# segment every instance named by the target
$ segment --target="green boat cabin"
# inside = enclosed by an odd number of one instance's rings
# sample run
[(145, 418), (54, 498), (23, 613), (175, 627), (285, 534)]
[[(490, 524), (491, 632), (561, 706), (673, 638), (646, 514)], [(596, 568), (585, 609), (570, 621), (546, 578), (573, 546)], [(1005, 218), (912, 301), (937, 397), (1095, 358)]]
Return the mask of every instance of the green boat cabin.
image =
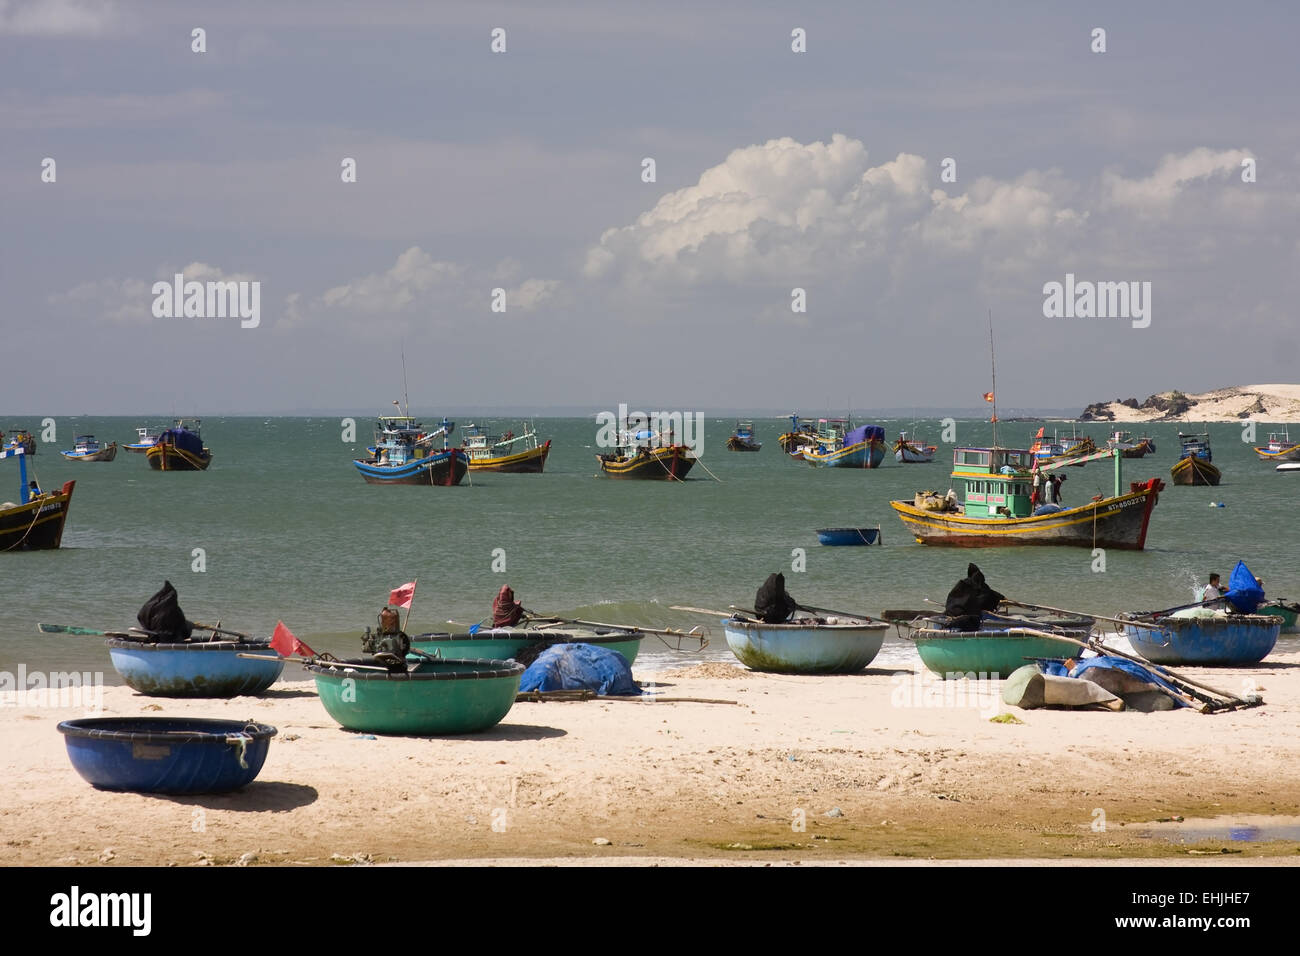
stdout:
[(1033, 457), (1030, 451), (1017, 449), (960, 447), (954, 450), (952, 479), (963, 484), (962, 498), (965, 516), (972, 518), (1027, 517), (1032, 514), (1031, 499), (1033, 487), (1032, 467)]

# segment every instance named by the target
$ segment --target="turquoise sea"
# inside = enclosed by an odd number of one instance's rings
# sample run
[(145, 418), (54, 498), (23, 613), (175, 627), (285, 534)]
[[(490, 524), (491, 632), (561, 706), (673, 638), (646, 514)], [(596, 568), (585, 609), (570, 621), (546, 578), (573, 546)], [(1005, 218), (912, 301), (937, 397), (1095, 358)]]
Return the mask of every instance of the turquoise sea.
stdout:
[[(598, 476), (595, 418), (535, 419), (540, 436), (554, 440), (545, 475), (476, 474), (454, 489), (366, 485), (350, 463), (369, 439), (368, 422), (357, 419), (357, 442), (345, 443), (339, 418), (207, 418), (202, 427), (214, 464), (204, 473), (151, 472), (143, 456), (120, 451), (114, 463), (70, 463), (57, 454), (79, 433), (127, 444), (139, 425), (166, 426), (166, 418), (59, 418), (57, 439), (29, 460), (43, 488), (78, 480), (61, 550), (0, 555), (5, 612), (0, 621), (0, 670), (112, 670), (100, 639), (37, 634), (37, 621), (107, 628), (131, 626), (140, 605), (168, 579), (176, 586), (188, 617), (266, 636), (279, 619), (317, 649), (351, 654), (392, 588), (415, 578), (420, 582), (407, 631), (448, 630), (448, 621), (474, 623), (489, 615), (495, 592), (508, 582), (526, 607), (539, 612), (645, 626), (713, 626), (707, 659), (731, 659), (717, 621), (668, 610), (673, 603), (715, 608), (749, 604), (767, 574), (782, 569), (790, 592), (802, 603), (873, 614), (942, 600), (971, 560), (980, 565), (993, 587), (1016, 599), (1099, 613), (1159, 608), (1192, 601), (1192, 588), (1215, 569), (1226, 577), (1243, 557), (1273, 597), (1300, 599), (1300, 529), (1295, 516), (1300, 474), (1279, 473), (1258, 460), (1236, 424), (1210, 425), (1215, 459), (1225, 476), (1219, 488), (1167, 487), (1154, 511), (1145, 552), (1109, 551), (1100, 573), (1089, 550), (1069, 548), (934, 549), (913, 543), (887, 502), (922, 489), (948, 490), (952, 447), (941, 444), (938, 420), (880, 420), (891, 440), (903, 428), (941, 446), (935, 464), (899, 465), (890, 455), (879, 471), (815, 469), (782, 455), (777, 440), (788, 419), (755, 421), (763, 451), (748, 455), (724, 449), (735, 419), (706, 419), (702, 463), (685, 483), (618, 481)], [(1168, 475), (1177, 453), (1177, 425), (1153, 425), (1158, 454), (1124, 464), (1124, 481)], [(1069, 471), (1063, 497), (1069, 505), (1112, 490), (1111, 466), (1103, 461)], [(881, 547), (819, 547), (815, 528), (878, 524), (884, 533)], [(688, 658), (647, 639), (637, 670)], [(959, 420), (956, 438), (964, 445), (990, 442), (991, 424)], [(1026, 447), (1037, 423), (1000, 423), (1001, 444)], [(877, 663), (891, 667), (917, 661), (909, 645), (892, 637)], [(17, 465), (0, 461), (0, 499), (17, 500)], [(38, 419), (0, 422), (39, 434)], [(1082, 429), (1102, 443), (1107, 428), (1090, 424)], [(794, 572), (798, 548), (806, 554), (806, 571)], [(517, 420), (478, 421), (517, 430)]]

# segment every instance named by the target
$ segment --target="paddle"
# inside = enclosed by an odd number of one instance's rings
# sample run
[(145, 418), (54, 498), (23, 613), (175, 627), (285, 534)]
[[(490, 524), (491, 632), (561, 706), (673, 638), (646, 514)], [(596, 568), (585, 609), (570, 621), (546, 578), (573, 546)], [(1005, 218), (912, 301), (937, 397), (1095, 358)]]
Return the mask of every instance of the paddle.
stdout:
[[(699, 641), (700, 645), (695, 651), (702, 650), (708, 646), (709, 640), (706, 634), (695, 633), (697, 628), (686, 631), (670, 628), (652, 628), (577, 619), (557, 619), (553, 622), (543, 625), (535, 630), (543, 630), (551, 627), (576, 624), (588, 627), (603, 628), (637, 634), (647, 634), (659, 637), (667, 647), (681, 651), (680, 638), (688, 638)], [(662, 639), (667, 635), (680, 639), (676, 647)]]
[(729, 618), (739, 616), (731, 612), (733, 611), (745, 614), (749, 621), (757, 623), (757, 619), (752, 616), (751, 612), (744, 609), (732, 606), (732, 611), (719, 611), (710, 609), (687, 606), (670, 606), (670, 610), (675, 610), (707, 615), (716, 617)]
[[(122, 632), (109, 632), (96, 629), (77, 626), (41, 623), (37, 623), (38, 632), (49, 634), (65, 634), (73, 636), (111, 636)], [(244, 641), (252, 641), (251, 637), (247, 634), (197, 622), (191, 622), (194, 628), (211, 632), (217, 634), (231, 636)], [(155, 633), (142, 628), (131, 628), (144, 633)]]
[(257, 655), (239, 652), (235, 656), (240, 658), (267, 661), (289, 661), (301, 664), (313, 663), (319, 666), (335, 668), (348, 668), (366, 670), (390, 672), (389, 668), (380, 666), (359, 664), (339, 661), (328, 661), (317, 658), (287, 657)]
[(810, 613), (854, 618), (869, 621), (873, 620), (869, 615), (858, 613), (845, 612), (824, 608), (796, 604), (796, 608)]

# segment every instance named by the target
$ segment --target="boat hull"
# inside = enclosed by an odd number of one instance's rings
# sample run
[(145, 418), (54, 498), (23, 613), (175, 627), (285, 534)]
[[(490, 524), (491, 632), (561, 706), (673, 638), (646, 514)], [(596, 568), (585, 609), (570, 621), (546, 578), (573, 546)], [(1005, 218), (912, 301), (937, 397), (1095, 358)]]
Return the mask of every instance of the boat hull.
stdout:
[(802, 460), (814, 467), (831, 467), (873, 469), (880, 467), (885, 455), (885, 444), (879, 441), (862, 442), (825, 454), (818, 453), (815, 448), (805, 448)]
[(81, 454), (75, 452), (61, 451), (62, 456), (73, 461), (97, 462), (101, 461), (108, 462), (115, 459), (118, 448), (117, 444), (114, 442), (94, 452)]
[(888, 625), (880, 622), (859, 625), (753, 624), (728, 619), (723, 626), (729, 648), (741, 663), (754, 671), (806, 674), (844, 674), (857, 672), (867, 667), (880, 651)]
[(148, 452), (149, 449), (153, 447), (153, 443), (146, 444), (136, 443), (133, 443), (122, 446), (125, 451), (132, 453), (144, 454)]
[(875, 544), (880, 536), (880, 528), (850, 528), (816, 529), (820, 544), (828, 546), (854, 546)]
[(1264, 614), (1279, 617), (1284, 622), (1280, 631), (1289, 633), (1297, 630), (1296, 626), (1298, 617), (1300, 617), (1300, 605), (1294, 604), (1283, 604), (1281, 601), (1260, 606), (1257, 610), (1257, 614)]
[(0, 509), (0, 552), (23, 550), (47, 550), (59, 548), (66, 519), (76, 481), (69, 481), (64, 483), (60, 491), (8, 508)]
[(468, 457), (461, 449), (447, 449), (399, 465), (377, 464), (376, 460), (354, 460), (354, 465), (368, 484), (395, 485), (452, 486), (460, 483), (469, 469)]
[(1272, 651), (1283, 624), (1281, 617), (1255, 614), (1207, 618), (1163, 618), (1153, 625), (1124, 624), (1125, 635), (1136, 652), (1153, 663), (1175, 665), (1245, 665), (1260, 662)]
[(540, 645), (541, 647), (566, 643), (584, 643), (606, 648), (620, 653), (630, 665), (635, 662), (644, 635), (620, 632), (580, 634), (511, 628), (481, 629), (474, 634), (423, 634), (412, 638), (411, 648), (425, 653), (436, 654), (445, 659), (479, 659), (512, 660), (525, 649)]
[(471, 458), (469, 462), (469, 470), (505, 473), (542, 473), (549, 451), (551, 443), (549, 439), (544, 445), (515, 454), (489, 458)]
[(762, 446), (761, 442), (751, 439), (747, 439), (736, 436), (732, 436), (726, 441), (726, 446), (730, 451), (737, 452), (755, 452), (760, 451)]
[(1270, 461), (1300, 461), (1300, 443), (1282, 448), (1277, 451), (1271, 451), (1265, 447), (1256, 447), (1254, 450), (1261, 460)]
[(939, 546), (972, 547), (1035, 545), (1057, 545), (1141, 550), (1144, 546), (1150, 517), (1163, 484), (1158, 478), (1134, 484), (1130, 493), (1042, 516), (1021, 518), (970, 518), (954, 513), (926, 511), (907, 501), (891, 501), (891, 505), (919, 543)]
[(910, 443), (895, 443), (895, 460), (901, 463), (932, 463), (937, 450), (937, 446), (920, 446)]
[[(153, 644), (139, 641), (111, 638), (106, 642), (113, 665), (126, 684), (140, 693), (149, 696), (181, 698), (227, 698), (262, 693), (283, 674), (284, 660), (265, 642), (208, 642)], [(275, 657), (275, 660), (262, 661), (238, 657), (240, 653)]]
[[(917, 630), (911, 634), (922, 662), (931, 672), (946, 679), (959, 679), (973, 674), (995, 679), (1004, 678), (1028, 662), (1028, 658), (1064, 658), (1074, 656), (1081, 651), (1076, 645), (1019, 632), (1015, 627), (1003, 630), (966, 632), (950, 630)], [(1082, 641), (1087, 639), (1089, 628), (1064, 630), (1061, 635)]]
[(145, 450), (150, 468), (162, 471), (202, 471), (207, 469), (212, 459), (212, 453), (205, 447), (201, 455), (170, 444), (157, 443)]
[(1221, 479), (1221, 472), (1213, 463), (1194, 456), (1182, 458), (1171, 467), (1171, 473), (1174, 484), (1188, 486), (1218, 486)]
[(651, 449), (647, 454), (627, 459), (608, 458), (597, 456), (602, 470), (609, 478), (671, 481), (684, 479), (695, 463), (695, 459), (684, 446), (673, 446), (668, 448)]
[(525, 668), (516, 662), (499, 660), (442, 660), (434, 662), (422, 661), (407, 673), (347, 670), (308, 663), (305, 668), (314, 674), (320, 699), (330, 716), (345, 728), (362, 732), (404, 735), (450, 735), (480, 732), (496, 725), (511, 710)]

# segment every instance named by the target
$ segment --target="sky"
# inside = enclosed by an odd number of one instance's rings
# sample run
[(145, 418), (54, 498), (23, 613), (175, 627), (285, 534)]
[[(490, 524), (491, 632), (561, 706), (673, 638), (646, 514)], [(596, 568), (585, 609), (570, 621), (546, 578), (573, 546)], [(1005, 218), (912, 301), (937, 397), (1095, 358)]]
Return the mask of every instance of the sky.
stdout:
[[(0, 0), (0, 415), (379, 412), (401, 395), (403, 354), (412, 409), (639, 408), (751, 412), (976, 408), (990, 386), (989, 319), (996, 343), (999, 408), (1078, 408), (1095, 401), (1263, 382), (1295, 382), (1300, 274), (1300, 59), (1294, 55), (1300, 8), (1274, 3), (823, 3), (441, 2)], [(154, 286), (181, 273), (187, 282), (257, 283), (258, 319), (165, 313)], [(1133, 282), (1148, 314), (1045, 316), (1046, 285)]]

